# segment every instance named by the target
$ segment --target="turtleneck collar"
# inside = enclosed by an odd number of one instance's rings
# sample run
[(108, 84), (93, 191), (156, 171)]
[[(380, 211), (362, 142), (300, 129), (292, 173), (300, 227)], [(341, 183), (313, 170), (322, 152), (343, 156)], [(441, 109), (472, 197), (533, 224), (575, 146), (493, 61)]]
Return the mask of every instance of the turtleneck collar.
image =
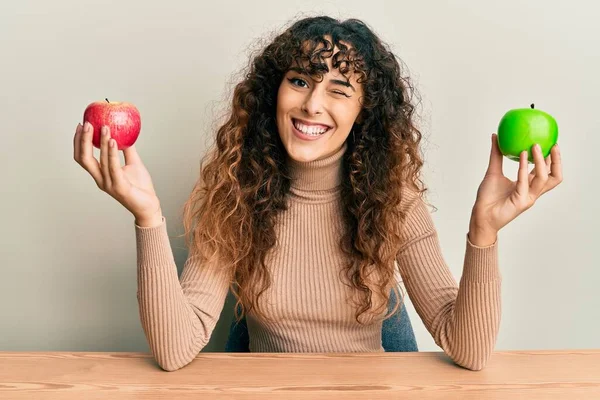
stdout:
[(347, 144), (345, 141), (343, 146), (333, 154), (323, 159), (319, 160), (304, 162), (297, 161), (288, 156), (287, 159), (288, 171), (291, 178), (291, 189), (306, 192), (328, 191), (340, 187), (342, 180), (342, 158), (347, 148)]

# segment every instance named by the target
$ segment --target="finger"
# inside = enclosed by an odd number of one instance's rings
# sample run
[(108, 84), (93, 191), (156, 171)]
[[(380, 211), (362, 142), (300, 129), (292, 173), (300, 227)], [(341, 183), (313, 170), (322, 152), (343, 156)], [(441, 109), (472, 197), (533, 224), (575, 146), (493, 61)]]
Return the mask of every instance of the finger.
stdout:
[(124, 178), (120, 160), (118, 147), (114, 139), (109, 139), (108, 146), (108, 152), (109, 154), (108, 159), (110, 178), (112, 184), (112, 188), (117, 195), (122, 195), (129, 181)]
[(503, 156), (499, 148), (497, 141), (497, 135), (492, 133), (492, 144), (490, 153), (489, 162), (488, 168), (486, 174), (490, 174), (503, 175)]
[(562, 163), (559, 145), (557, 143), (551, 150), (552, 157), (551, 171), (551, 175), (556, 182), (556, 184), (560, 183), (563, 179), (562, 170)]
[(130, 146), (130, 147), (123, 149), (124, 159), (125, 157), (125, 163), (126, 165), (139, 164), (141, 163), (141, 159), (139, 156), (135, 147), (135, 145)]
[(109, 170), (108, 153), (108, 142), (110, 138), (110, 131), (108, 126), (103, 126), (101, 129), (101, 136), (100, 165), (105, 185), (105, 190), (110, 190), (112, 183)]
[(73, 152), (74, 150), (73, 156), (74, 160), (79, 163), (80, 151), (80, 150), (82, 127), (80, 123), (78, 123), (75, 134), (73, 140)]
[[(550, 154), (546, 157), (545, 161), (546, 165), (546, 170), (549, 175), (551, 172), (551, 167), (552, 161), (551, 154)], [(530, 184), (536, 174), (536, 167), (534, 167), (532, 171), (530, 173), (528, 177), (529, 181)]]
[(520, 199), (528, 199), (529, 195), (529, 183), (527, 178), (528, 176), (528, 169), (529, 165), (528, 158), (528, 152), (523, 150), (520, 154), (519, 164), (518, 177), (516, 186), (516, 190), (517, 194)]
[(93, 154), (93, 147), (92, 143), (93, 133), (93, 127), (89, 122), (85, 122), (81, 136), (80, 151), (80, 162), (84, 169), (89, 172), (95, 181), (98, 187), (102, 188), (104, 182), (98, 161), (96, 159)]
[(536, 170), (535, 176), (531, 182), (530, 188), (530, 192), (536, 196), (541, 195), (548, 180), (548, 173), (541, 150), (533, 145), (532, 151)]

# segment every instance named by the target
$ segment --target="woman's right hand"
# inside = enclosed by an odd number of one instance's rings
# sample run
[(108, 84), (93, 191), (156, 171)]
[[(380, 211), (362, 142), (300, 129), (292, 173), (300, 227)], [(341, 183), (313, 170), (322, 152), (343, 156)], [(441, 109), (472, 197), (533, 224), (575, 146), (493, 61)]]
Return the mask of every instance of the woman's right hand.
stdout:
[[(108, 126), (102, 127), (106, 134), (101, 136), (100, 162), (94, 157), (92, 141), (93, 133), (93, 127), (87, 121), (82, 127), (79, 123), (73, 140), (75, 161), (90, 173), (99, 188), (115, 199), (134, 215), (137, 223), (146, 223), (150, 221), (162, 221), (162, 213), (160, 207), (160, 202), (155, 192), (150, 175), (133, 145), (123, 150), (125, 161), (125, 166), (121, 166), (116, 142), (110, 138), (110, 131)], [(110, 142), (114, 142), (114, 146), (110, 146)]]

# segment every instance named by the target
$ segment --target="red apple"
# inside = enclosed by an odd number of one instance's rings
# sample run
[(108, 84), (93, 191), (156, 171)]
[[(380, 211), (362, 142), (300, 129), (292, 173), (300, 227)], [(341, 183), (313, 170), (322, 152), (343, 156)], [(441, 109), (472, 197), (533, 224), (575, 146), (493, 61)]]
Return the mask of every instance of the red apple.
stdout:
[(116, 141), (119, 150), (125, 149), (133, 145), (136, 141), (139, 135), (141, 128), (141, 120), (139, 111), (133, 104), (125, 102), (109, 102), (107, 98), (106, 101), (99, 101), (89, 104), (85, 110), (83, 120), (89, 122), (93, 127), (93, 136), (92, 143), (94, 147), (100, 149), (101, 135), (101, 127), (107, 125), (110, 129), (111, 138)]

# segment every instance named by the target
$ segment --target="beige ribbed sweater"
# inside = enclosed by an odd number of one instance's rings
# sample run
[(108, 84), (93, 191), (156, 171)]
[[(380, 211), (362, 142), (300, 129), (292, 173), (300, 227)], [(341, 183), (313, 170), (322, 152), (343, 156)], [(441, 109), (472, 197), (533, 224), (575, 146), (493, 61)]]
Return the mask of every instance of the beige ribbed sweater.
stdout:
[[(326, 159), (305, 163), (288, 160), (293, 180), (289, 196), (289, 208), (276, 223), (278, 245), (268, 260), (272, 276), (272, 287), (261, 297), (263, 309), (273, 321), (267, 323), (251, 312), (247, 317), (251, 352), (382, 352), (381, 321), (364, 327), (355, 321), (355, 311), (348, 299), (349, 289), (339, 278), (338, 272), (343, 263), (343, 257), (338, 245), (342, 227), (340, 200), (341, 164), (345, 146)], [(494, 347), (500, 323), (501, 276), (498, 269), (497, 242), (487, 247), (474, 246), (466, 236), (466, 252), (459, 286), (444, 261), (435, 227), (425, 203), (417, 196), (407, 197), (403, 202), (410, 214), (403, 227), (402, 246), (397, 255), (399, 273), (414, 307), (436, 344), (458, 364), (469, 369), (478, 370), (484, 367)], [(223, 308), (229, 286), (229, 277), (217, 266), (201, 265), (189, 256), (179, 279), (163, 216), (162, 224), (155, 227), (141, 227), (135, 224), (137, 249), (138, 297), (141, 322), (153, 355), (161, 368), (171, 372), (189, 364), (208, 342)]]

